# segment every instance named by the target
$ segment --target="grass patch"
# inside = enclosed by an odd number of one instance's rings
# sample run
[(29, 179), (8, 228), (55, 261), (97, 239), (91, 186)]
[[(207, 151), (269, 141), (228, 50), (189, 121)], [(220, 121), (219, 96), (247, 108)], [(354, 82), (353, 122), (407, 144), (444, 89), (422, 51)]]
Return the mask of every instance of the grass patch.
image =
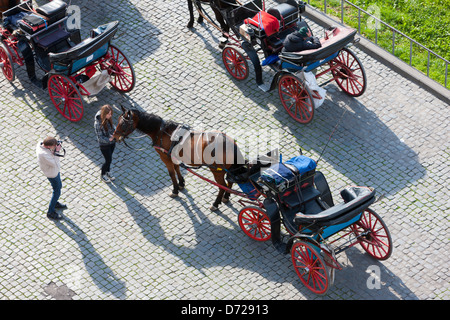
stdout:
[[(446, 60), (450, 60), (450, 13), (448, 0), (351, 0), (354, 4), (369, 13), (378, 17), (383, 21), (434, 52)], [(435, 81), (445, 85), (445, 75), (446, 67), (445, 62), (415, 43), (411, 43), (408, 39), (397, 32), (393, 41), (393, 31), (384, 25), (379, 25), (375, 28), (375, 20), (362, 12), (359, 18), (358, 9), (344, 2), (344, 23), (354, 28), (358, 28), (358, 22), (360, 18), (360, 33), (365, 37), (412, 66), (426, 74)], [(327, 0), (327, 14), (341, 18), (341, 0)], [(309, 4), (323, 11), (324, 5), (324, 0), (310, 0)], [(395, 40), (395, 52), (392, 48)]]

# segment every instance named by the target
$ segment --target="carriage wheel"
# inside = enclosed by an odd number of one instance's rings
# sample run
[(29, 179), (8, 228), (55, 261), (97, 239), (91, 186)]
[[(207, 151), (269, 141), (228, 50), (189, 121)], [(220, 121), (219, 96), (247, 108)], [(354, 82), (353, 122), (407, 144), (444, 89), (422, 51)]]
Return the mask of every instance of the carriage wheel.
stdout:
[(13, 64), (11, 55), (9, 51), (6, 46), (2, 43), (0, 43), (0, 63), (2, 71), (4, 75), (8, 81), (14, 81), (15, 77), (15, 72)]
[(317, 251), (308, 242), (298, 241), (291, 247), (291, 256), (293, 265), (296, 272), (303, 284), (316, 294), (322, 295), (326, 293), (330, 287), (329, 274), (325, 262)]
[(114, 46), (110, 44), (108, 55), (104, 62), (101, 65), (103, 69), (107, 69), (112, 78), (110, 84), (117, 90), (121, 92), (130, 92), (134, 88), (135, 84), (135, 74), (132, 65), (124, 53)]
[(228, 46), (223, 49), (222, 54), (222, 59), (225, 66), (227, 70), (235, 79), (240, 80), (244, 80), (248, 77), (249, 73), (248, 63), (246, 59), (241, 51), (233, 47)]
[(285, 74), (278, 80), (278, 90), (280, 99), (284, 107), (290, 116), (299, 123), (306, 124), (310, 122), (314, 115), (314, 101), (311, 92), (304, 82), (303, 82), (294, 75)]
[(248, 206), (243, 208), (240, 212), (238, 218), (239, 224), (244, 233), (251, 238), (257, 241), (268, 241), (271, 237), (271, 223), (269, 218), (265, 212), (260, 208), (252, 206)]
[(360, 220), (351, 226), (352, 231), (359, 237), (359, 241), (364, 250), (373, 257), (379, 260), (385, 260), (390, 257), (392, 250), (392, 241), (391, 236), (384, 222), (377, 213), (370, 209), (366, 209), (362, 215)]
[(363, 67), (361, 63), (354, 53), (350, 50), (344, 47), (339, 53), (337, 57), (330, 62), (332, 73), (335, 80), (339, 87), (346, 93), (351, 96), (356, 97), (361, 96), (364, 92), (366, 88), (367, 78)]
[(53, 103), (59, 112), (67, 119), (74, 122), (81, 120), (84, 110), (82, 97), (78, 89), (74, 83), (67, 77), (63, 75), (51, 75), (48, 80), (48, 89), (49, 95)]

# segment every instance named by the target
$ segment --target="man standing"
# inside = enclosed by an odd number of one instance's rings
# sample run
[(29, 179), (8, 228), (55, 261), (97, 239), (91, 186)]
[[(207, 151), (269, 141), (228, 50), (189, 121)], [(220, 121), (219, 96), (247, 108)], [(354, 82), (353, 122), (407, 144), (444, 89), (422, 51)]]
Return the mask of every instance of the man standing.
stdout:
[(53, 220), (62, 220), (62, 215), (56, 212), (55, 209), (66, 209), (67, 206), (58, 202), (59, 198), (61, 194), (62, 184), (60, 176), (60, 156), (58, 153), (62, 147), (54, 137), (47, 137), (42, 142), (38, 142), (36, 149), (36, 153), (39, 165), (44, 174), (50, 182), (53, 189), (52, 197), (48, 208), (47, 217)]

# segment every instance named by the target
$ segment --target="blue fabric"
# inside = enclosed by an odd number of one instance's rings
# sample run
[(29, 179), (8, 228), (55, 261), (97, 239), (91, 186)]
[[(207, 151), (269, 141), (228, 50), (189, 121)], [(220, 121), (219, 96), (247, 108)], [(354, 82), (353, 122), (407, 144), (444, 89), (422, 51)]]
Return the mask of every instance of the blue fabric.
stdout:
[(52, 197), (49, 206), (48, 213), (52, 213), (55, 212), (55, 208), (61, 194), (62, 184), (60, 176), (60, 172), (56, 177), (52, 178), (48, 178), (52, 186), (53, 190)]
[(272, 185), (277, 187), (282, 186), (286, 186), (287, 184), (295, 179), (294, 173), (282, 163), (278, 163), (273, 165), (269, 168), (264, 171), (261, 175), (261, 180)]
[(254, 186), (253, 186), (251, 182), (245, 182), (247, 183), (239, 184), (238, 184), (242, 191), (248, 195), (250, 200), (255, 200), (257, 199), (257, 195), (258, 193)]
[(298, 169), (300, 174), (313, 170), (316, 168), (316, 162), (312, 159), (308, 157), (304, 156), (297, 156), (292, 158), (285, 162), (287, 164), (293, 165), (294, 166)]
[(261, 62), (262, 67), (263, 66), (272, 64), (279, 60), (280, 60), (279, 56), (274, 54), (269, 56)]

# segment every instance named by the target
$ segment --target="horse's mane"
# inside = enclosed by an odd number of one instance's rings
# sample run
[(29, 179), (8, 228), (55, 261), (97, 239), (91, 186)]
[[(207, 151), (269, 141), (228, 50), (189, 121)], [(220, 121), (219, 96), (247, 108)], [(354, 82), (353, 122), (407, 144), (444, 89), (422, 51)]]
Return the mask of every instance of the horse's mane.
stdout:
[[(161, 124), (163, 120), (160, 116), (154, 114), (139, 110), (135, 109), (130, 110), (137, 115), (139, 119), (138, 125), (136, 129), (144, 133), (148, 133), (157, 131), (161, 128)], [(167, 120), (169, 121), (164, 121), (164, 128), (167, 133), (170, 133), (176, 129), (179, 124), (171, 120)]]

